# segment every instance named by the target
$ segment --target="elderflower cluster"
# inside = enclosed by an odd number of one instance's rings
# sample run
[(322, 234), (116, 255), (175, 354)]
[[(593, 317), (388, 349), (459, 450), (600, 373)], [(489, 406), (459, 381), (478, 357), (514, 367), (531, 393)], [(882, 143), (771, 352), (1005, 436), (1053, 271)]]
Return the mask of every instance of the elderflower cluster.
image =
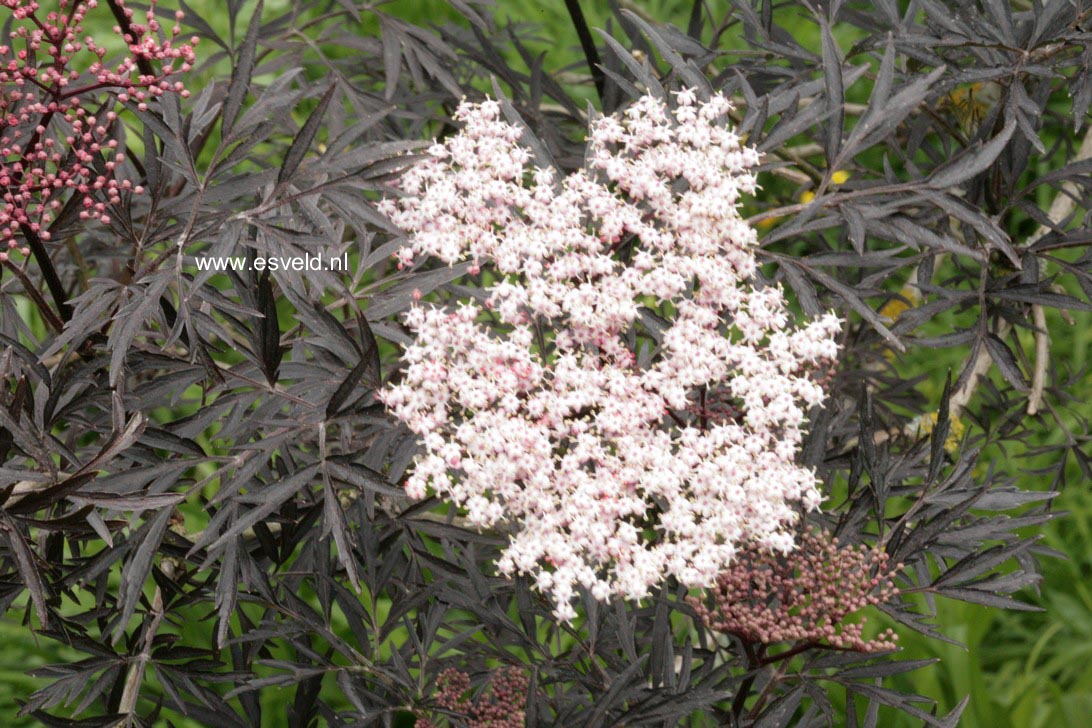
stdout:
[[(683, 90), (674, 108), (647, 95), (619, 116), (601, 117), (591, 125), (585, 167), (559, 180), (551, 169), (534, 168), (518, 127), (503, 120), (496, 101), (460, 105), (461, 132), (432, 147), (426, 159), (405, 172), (400, 182), (404, 197), (385, 201), (382, 209), (409, 237), (397, 256), (402, 266), (426, 256), (492, 269), (486, 306), (464, 303), (451, 310), (416, 304), (405, 318), (416, 339), (406, 352), (404, 378), (380, 392), (382, 401), (424, 444), (405, 489), (417, 499), (430, 490), (464, 508), (468, 519), (480, 528), (504, 524), (513, 534), (497, 566), (503, 574), (528, 574), (554, 601), (558, 618), (570, 620), (579, 586), (601, 601), (615, 595), (637, 600), (670, 575), (691, 588), (712, 585), (744, 543), (789, 552), (799, 507), (816, 508), (820, 500), (814, 473), (796, 464), (807, 408), (823, 403), (824, 390), (810, 374), (836, 357), (839, 320), (832, 314), (795, 326), (778, 286), (755, 287), (757, 233), (739, 217), (739, 196), (755, 192), (757, 155), (724, 122), (730, 103), (720, 94), (701, 102), (694, 91)], [(730, 402), (730, 418), (694, 415), (695, 400), (713, 389)]]
[[(122, 0), (110, 0), (125, 22), (113, 29), (127, 44), (127, 52), (114, 65), (106, 64), (107, 50), (83, 29), (87, 13), (96, 9), (98, 0), (52, 0), (50, 10), (33, 0), (0, 0), (14, 20), (7, 38), (0, 38), (0, 188), (4, 192), (0, 212), (0, 242), (9, 250), (19, 248), (18, 235), (50, 240), (49, 225), (65, 205), (65, 193), (70, 191), (79, 198), (79, 218), (109, 222), (108, 206), (120, 204), (122, 193), (141, 193), (140, 187), (116, 178), (116, 167), (125, 160), (116, 138), (119, 124), (111, 95), (121, 102), (131, 101), (143, 112), (152, 99), (170, 93), (189, 96), (177, 74), (189, 71), (195, 59), (196, 37), (180, 44), (182, 12), (175, 13), (175, 24), (166, 39), (152, 0), (141, 23)], [(0, 249), (0, 262), (7, 260), (8, 252)]]
[(893, 577), (904, 565), (889, 563), (889, 555), (882, 550), (863, 546), (843, 546), (826, 531), (802, 534), (796, 551), (786, 556), (750, 549), (743, 551), (710, 591), (708, 602), (689, 596), (688, 601), (705, 626), (714, 631), (736, 635), (745, 640), (769, 645), (782, 642), (807, 642), (866, 653), (893, 650), (897, 647), (897, 635), (889, 628), (870, 640), (864, 637), (865, 617), (853, 624), (846, 618), (867, 607), (885, 603), (898, 593)]
[[(465, 722), (466, 728), (524, 728), (526, 724), (526, 709), (530, 682), (524, 671), (515, 667), (507, 667), (495, 671), (490, 677), (487, 690), (470, 697), (471, 683), (468, 674), (453, 668), (445, 669), (436, 680), (437, 690), (433, 697), (436, 705), (445, 711), (458, 714)], [(416, 719), (414, 728), (437, 728), (437, 723), (431, 718), (422, 716)], [(456, 725), (449, 720), (443, 724)]]

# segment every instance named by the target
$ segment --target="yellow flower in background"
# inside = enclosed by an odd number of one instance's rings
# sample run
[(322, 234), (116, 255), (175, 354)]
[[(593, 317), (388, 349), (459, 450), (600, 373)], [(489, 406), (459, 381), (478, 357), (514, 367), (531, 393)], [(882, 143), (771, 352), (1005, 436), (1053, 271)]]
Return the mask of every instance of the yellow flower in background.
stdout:
[(894, 321), (901, 313), (910, 308), (908, 303), (900, 298), (893, 298), (882, 306), (878, 313), (888, 321)]
[[(919, 303), (921, 299), (920, 293), (914, 285), (904, 285), (897, 296), (888, 301), (877, 311), (887, 323), (892, 323), (905, 311)], [(883, 351), (884, 358), (892, 364), (895, 360), (895, 350), (888, 348)]]
[[(845, 183), (851, 177), (851, 173), (845, 170), (836, 170), (831, 175), (831, 184), (833, 188)], [(811, 189), (800, 192), (799, 201), (800, 204), (809, 204), (815, 200), (817, 194)], [(772, 227), (783, 218), (779, 216), (762, 220), (757, 223), (756, 227), (762, 230), (766, 230)]]
[[(949, 418), (949, 431), (944, 443), (944, 448), (947, 453), (954, 457), (958, 451), (959, 445), (966, 431), (966, 427), (959, 416)], [(939, 413), (934, 412), (919, 417), (912, 421), (911, 428), (919, 438), (931, 435), (937, 424)]]
[(899, 292), (898, 297), (893, 298), (886, 303), (877, 312), (889, 322), (893, 322), (901, 313), (917, 304), (920, 300), (920, 294), (916, 287), (907, 285), (903, 287)]
[[(850, 178), (851, 174), (845, 170), (836, 170), (831, 175), (831, 183), (832, 187), (836, 187), (844, 183)], [(815, 199), (816, 195), (813, 190), (805, 190), (800, 195), (799, 201), (803, 204), (809, 204)]]
[(972, 130), (987, 114), (992, 107), (998, 102), (1000, 94), (1000, 87), (995, 83), (977, 82), (962, 86), (953, 90), (941, 100), (940, 107), (948, 110), (959, 120), (966, 130)]

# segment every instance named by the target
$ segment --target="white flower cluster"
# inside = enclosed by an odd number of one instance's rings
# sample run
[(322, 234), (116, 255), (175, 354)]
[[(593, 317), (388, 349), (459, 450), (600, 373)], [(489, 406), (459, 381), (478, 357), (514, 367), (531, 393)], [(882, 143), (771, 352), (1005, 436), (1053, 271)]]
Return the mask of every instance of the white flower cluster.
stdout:
[[(689, 587), (710, 586), (744, 543), (790, 551), (798, 504), (814, 509), (820, 501), (814, 473), (796, 464), (807, 408), (822, 403), (825, 392), (809, 373), (836, 355), (840, 321), (832, 314), (795, 327), (779, 287), (754, 288), (756, 233), (738, 215), (739, 195), (754, 192), (757, 157), (724, 122), (730, 103), (720, 95), (701, 103), (694, 91), (681, 91), (674, 111), (653, 96), (639, 99), (620, 116), (599, 118), (591, 127), (586, 167), (558, 181), (551, 170), (534, 168), (518, 127), (503, 121), (498, 103), (463, 104), (455, 116), (464, 126), (401, 177), (402, 198), (384, 201), (383, 211), (408, 234), (408, 245), (396, 254), (404, 266), (420, 255), (492, 268), (487, 310), (467, 302), (452, 311), (417, 304), (405, 318), (417, 339), (406, 353), (404, 378), (380, 392), (382, 401), (421, 438), (424, 448), (405, 487), (417, 499), (430, 490), (464, 508), (470, 522), (484, 527), (503, 522), (514, 532), (498, 565), (501, 573), (533, 575), (538, 588), (552, 597), (558, 618), (571, 620), (578, 585), (601, 601), (615, 595), (638, 600), (670, 574)], [(693, 415), (694, 400), (701, 391), (719, 393), (734, 414), (721, 419)], [(645, 305), (658, 306), (670, 325), (655, 346), (640, 312)]]

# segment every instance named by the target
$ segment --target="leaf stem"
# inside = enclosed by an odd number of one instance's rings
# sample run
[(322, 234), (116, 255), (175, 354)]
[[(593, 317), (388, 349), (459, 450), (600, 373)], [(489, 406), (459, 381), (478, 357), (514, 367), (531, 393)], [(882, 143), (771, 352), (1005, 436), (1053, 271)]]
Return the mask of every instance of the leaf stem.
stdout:
[(21, 282), (25, 293), (33, 302), (45, 320), (55, 332), (59, 333), (64, 329), (64, 324), (53, 311), (24, 271), (8, 259), (5, 264)]
[(745, 706), (758, 673), (762, 666), (762, 653), (764, 649), (760, 644), (757, 651), (753, 642), (741, 638), (742, 643), (747, 662), (747, 669), (748, 673), (741, 683), (734, 698), (731, 711), (737, 725), (744, 713)]
[(601, 60), (593, 38), (578, 0), (565, 0), (565, 4), (577, 34), (599, 98), (601, 103), (605, 103), (605, 76), (601, 68)]

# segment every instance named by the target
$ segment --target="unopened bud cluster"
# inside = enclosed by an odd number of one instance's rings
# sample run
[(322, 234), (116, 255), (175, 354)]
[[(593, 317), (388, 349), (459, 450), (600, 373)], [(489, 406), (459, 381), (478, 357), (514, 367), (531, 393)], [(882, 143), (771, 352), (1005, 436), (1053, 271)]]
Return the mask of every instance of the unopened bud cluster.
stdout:
[(769, 645), (784, 642), (809, 642), (862, 652), (879, 652), (895, 649), (897, 636), (890, 628), (871, 640), (862, 636), (866, 617), (855, 623), (844, 622), (847, 617), (865, 608), (886, 602), (897, 593), (892, 577), (899, 567), (890, 568), (887, 553), (861, 545), (841, 547), (837, 539), (826, 533), (799, 536), (797, 549), (789, 554), (780, 554), (757, 548), (746, 549), (720, 576), (706, 599), (688, 598), (699, 618), (709, 630), (738, 636), (745, 640)]
[[(470, 680), (466, 673), (450, 668), (441, 673), (437, 680), (438, 691), (434, 698), (435, 703), (442, 709), (458, 714), (468, 728), (525, 728), (529, 680), (521, 669), (510, 667), (501, 669), (492, 675), (488, 691), (473, 699), (467, 696), (470, 691)], [(431, 718), (417, 718), (415, 728), (435, 728), (437, 724)]]
[[(141, 22), (133, 22), (134, 13), (120, 0), (111, 0), (128, 19), (126, 28), (115, 27), (113, 31), (125, 41), (128, 51), (117, 61), (107, 65), (107, 49), (82, 27), (89, 12), (96, 10), (99, 0), (52, 0), (50, 10), (33, 0), (0, 0), (13, 16), (9, 37), (0, 38), (0, 187), (3, 191), (0, 226), (0, 261), (7, 259), (9, 250), (19, 247), (18, 238), (21, 231), (49, 240), (48, 226), (64, 205), (69, 190), (80, 200), (79, 217), (109, 222), (108, 206), (120, 204), (123, 193), (142, 191), (127, 180), (118, 180), (115, 171), (125, 157), (118, 149), (115, 101), (132, 102), (143, 111), (152, 99), (167, 93), (189, 94), (175, 74), (190, 70), (197, 38), (178, 45), (180, 11), (167, 39), (155, 13), (156, 0), (152, 0)], [(155, 69), (153, 73), (143, 73), (140, 68)]]
[[(720, 94), (701, 102), (694, 91), (684, 90), (672, 110), (662, 99), (642, 97), (621, 114), (592, 122), (584, 167), (559, 180), (553, 170), (533, 166), (519, 127), (502, 119), (499, 103), (462, 104), (455, 115), (463, 127), (401, 176), (402, 197), (386, 201), (381, 209), (409, 235), (397, 258), (403, 267), (424, 256), (491, 270), (485, 306), (465, 302), (451, 310), (416, 304), (405, 318), (416, 339), (406, 352), (404, 377), (379, 393), (383, 402), (419, 436), (424, 448), (405, 487), (417, 499), (430, 490), (464, 508), (470, 521), (481, 528), (503, 523), (514, 533), (497, 566), (505, 574), (531, 574), (540, 590), (552, 596), (559, 619), (572, 619), (578, 587), (602, 601), (614, 595), (639, 600), (670, 575), (692, 587), (709, 586), (748, 542), (785, 553), (794, 547), (789, 528), (803, 508), (817, 508), (820, 500), (813, 471), (796, 464), (808, 408), (822, 404), (826, 393), (811, 374), (835, 358), (840, 321), (832, 314), (795, 325), (779, 286), (755, 286), (757, 235), (737, 211), (740, 196), (757, 190), (752, 170), (760, 157), (725, 124), (730, 103)], [(692, 415), (696, 392), (720, 391), (720, 406), (734, 415), (710, 420)]]

